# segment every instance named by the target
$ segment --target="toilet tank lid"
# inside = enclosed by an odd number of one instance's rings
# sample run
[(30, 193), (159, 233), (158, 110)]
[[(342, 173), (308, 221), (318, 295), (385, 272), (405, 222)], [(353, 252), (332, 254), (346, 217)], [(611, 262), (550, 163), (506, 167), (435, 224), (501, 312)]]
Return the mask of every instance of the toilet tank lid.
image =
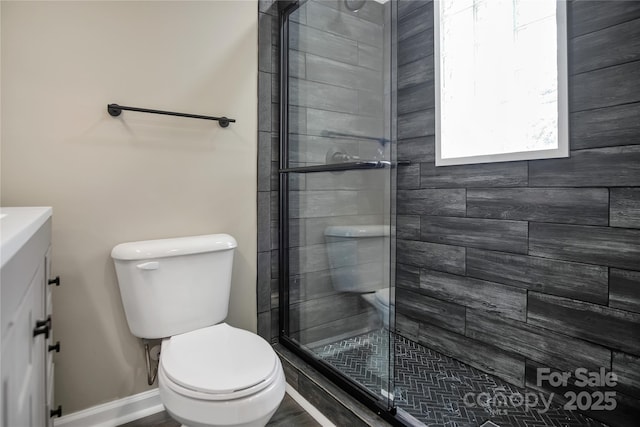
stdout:
[(332, 226), (326, 227), (324, 233), (326, 236), (341, 237), (370, 237), (389, 236), (390, 232), (390, 227), (387, 225), (346, 225), (344, 226)]
[(111, 253), (112, 258), (118, 260), (137, 260), (159, 258), (210, 252), (233, 249), (237, 247), (237, 242), (233, 237), (227, 234), (212, 234), (210, 235), (205, 235), (163, 239), (142, 241), (123, 243), (114, 247)]

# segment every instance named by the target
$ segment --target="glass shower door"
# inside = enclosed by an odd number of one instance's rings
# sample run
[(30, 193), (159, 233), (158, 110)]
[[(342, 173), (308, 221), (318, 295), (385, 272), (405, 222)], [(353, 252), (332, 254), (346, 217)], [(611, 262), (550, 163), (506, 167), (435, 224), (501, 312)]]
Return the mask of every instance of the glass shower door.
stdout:
[(389, 86), (390, 64), (390, 5), (371, 1), (334, 2), (309, 0), (291, 11), (283, 25), (283, 101), (280, 186), (281, 276), (285, 310), (282, 321), (283, 339), (353, 385), (388, 409), (393, 407), (393, 344), (389, 331), (393, 321), (392, 262), (392, 221), (391, 96)]

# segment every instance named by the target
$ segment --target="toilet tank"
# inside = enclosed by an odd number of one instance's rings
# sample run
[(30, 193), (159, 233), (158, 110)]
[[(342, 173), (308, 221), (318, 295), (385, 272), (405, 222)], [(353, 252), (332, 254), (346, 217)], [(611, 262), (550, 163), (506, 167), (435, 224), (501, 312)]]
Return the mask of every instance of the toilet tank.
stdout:
[(207, 235), (123, 243), (114, 247), (110, 255), (114, 261), (121, 295), (128, 324), (133, 335), (142, 338), (164, 338), (222, 322), (227, 317), (231, 282), (233, 254), (237, 244), (232, 236), (225, 234)]
[(359, 293), (372, 292), (389, 286), (390, 228), (386, 225), (349, 225), (345, 226), (332, 226), (326, 227), (324, 232), (331, 277), (333, 288), (338, 291)]

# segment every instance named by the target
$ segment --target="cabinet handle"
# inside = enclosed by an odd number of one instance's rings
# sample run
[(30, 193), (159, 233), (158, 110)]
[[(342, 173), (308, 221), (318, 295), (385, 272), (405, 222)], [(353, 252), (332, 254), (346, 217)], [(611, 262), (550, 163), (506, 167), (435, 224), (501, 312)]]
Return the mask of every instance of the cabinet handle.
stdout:
[(57, 276), (53, 279), (49, 279), (48, 281), (48, 285), (56, 284), (54, 285), (56, 286), (60, 286), (60, 276)]
[(51, 409), (50, 412), (50, 418), (56, 417), (60, 418), (62, 415), (62, 408), (60, 404), (55, 410)]
[(60, 341), (57, 341), (55, 345), (49, 345), (48, 347), (48, 351), (50, 352), (55, 350), (56, 353), (59, 353), (60, 351)]
[(36, 328), (40, 328), (45, 326), (49, 328), (51, 328), (52, 318), (51, 320), (51, 315), (49, 315), (46, 320), (42, 320), (36, 321)]
[(46, 339), (48, 339), (50, 330), (49, 326), (45, 325), (46, 326), (41, 326), (34, 328), (33, 332), (33, 336), (35, 337), (41, 334), (44, 334)]

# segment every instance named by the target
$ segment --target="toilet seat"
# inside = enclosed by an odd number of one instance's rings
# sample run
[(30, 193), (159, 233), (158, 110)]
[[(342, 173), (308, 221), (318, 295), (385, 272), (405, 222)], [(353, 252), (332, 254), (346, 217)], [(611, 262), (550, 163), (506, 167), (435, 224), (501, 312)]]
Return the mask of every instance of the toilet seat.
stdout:
[(248, 396), (259, 392), (275, 381), (281, 368), (279, 360), (271, 346), (262, 338), (250, 332), (223, 323), (174, 336), (163, 341), (159, 370), (169, 388), (182, 395), (203, 400), (228, 400)]

